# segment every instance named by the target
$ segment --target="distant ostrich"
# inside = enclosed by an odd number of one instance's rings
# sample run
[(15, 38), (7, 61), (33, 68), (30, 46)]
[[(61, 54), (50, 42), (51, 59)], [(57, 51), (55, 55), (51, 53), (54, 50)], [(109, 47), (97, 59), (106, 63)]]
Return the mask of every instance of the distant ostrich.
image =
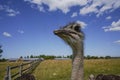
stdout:
[(34, 75), (30, 74), (23, 74), (23, 75), (15, 79), (16, 80), (35, 80), (35, 79)]
[(91, 74), (89, 77), (89, 80), (120, 80), (120, 76), (118, 75), (114, 75), (112, 74), (108, 75), (98, 74), (95, 78), (95, 76)]
[(84, 80), (84, 78), (82, 77), (84, 77), (83, 73), (84, 75), (83, 68), (83, 64), (84, 54), (83, 45), (84, 35), (82, 31), (81, 30), (81, 25), (78, 23), (74, 22), (72, 23), (71, 23), (58, 30), (55, 30), (54, 33), (55, 34), (61, 38), (71, 47), (73, 52), (72, 65), (72, 69), (71, 80)]

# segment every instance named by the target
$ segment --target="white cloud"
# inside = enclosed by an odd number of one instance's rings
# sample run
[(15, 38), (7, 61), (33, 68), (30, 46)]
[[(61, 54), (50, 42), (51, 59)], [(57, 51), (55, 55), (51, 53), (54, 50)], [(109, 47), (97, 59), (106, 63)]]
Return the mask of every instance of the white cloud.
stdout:
[(82, 21), (77, 20), (79, 21), (75, 21), (80, 24), (81, 24), (81, 27), (84, 28), (88, 25), (84, 22)]
[(11, 34), (7, 32), (3, 32), (3, 35), (7, 37), (12, 37), (12, 35)]
[(113, 17), (109, 16), (105, 18), (108, 20), (112, 18)]
[(15, 15), (20, 14), (20, 12), (18, 11), (14, 11), (16, 10), (10, 9), (9, 6), (6, 10), (7, 13), (8, 11), (8, 16), (17, 16)]
[(113, 11), (118, 8), (120, 7), (120, 0), (91, 0), (91, 3), (86, 5), (86, 6), (81, 9), (80, 8), (80, 13), (81, 15), (85, 15), (91, 13), (96, 13), (96, 16), (99, 17), (99, 16), (104, 14), (105, 13)]
[(69, 12), (71, 7), (76, 6), (82, 6), (87, 4), (87, 0), (23, 0), (29, 2), (31, 2), (29, 3), (40, 5), (38, 6), (43, 6), (43, 4), (48, 6), (50, 8), (47, 10), (52, 11), (60, 10), (64, 13), (65, 13)]
[[(82, 15), (87, 15), (85, 14), (95, 13), (97, 17), (98, 17), (104, 14), (105, 13), (111, 12), (118, 8), (120, 8), (120, 0), (25, 0), (23, 1), (31, 3), (31, 5), (33, 4), (37, 5), (38, 10), (43, 12), (44, 11), (52, 11), (61, 10), (64, 14), (65, 12), (65, 14), (69, 12), (71, 7), (75, 6), (79, 6), (81, 16)], [(46, 9), (47, 8), (43, 6), (43, 4), (47, 6), (49, 7)]]
[(105, 32), (110, 31), (120, 31), (120, 18), (119, 20), (115, 22), (114, 20), (111, 25), (106, 27), (103, 27), (103, 28)]
[(45, 12), (44, 7), (42, 6), (38, 6), (39, 11), (44, 12)]
[(9, 7), (10, 6), (4, 5), (0, 5), (0, 10), (2, 10), (6, 12), (8, 16), (15, 16), (19, 14), (20, 14), (20, 12)]
[(118, 41), (114, 41), (114, 43), (120, 44), (120, 40), (116, 40)]
[(90, 6), (86, 6), (81, 9), (80, 8), (80, 13), (81, 15), (85, 15), (89, 13), (93, 13), (91, 12), (97, 13), (98, 11), (96, 7), (94, 6), (96, 5), (92, 5)]
[(19, 12), (14, 12), (16, 13), (9, 13), (6, 15), (11, 16), (17, 16), (15, 15), (19, 14)]
[(43, 6), (41, 5), (31, 4), (31, 8), (39, 10), (41, 12), (45, 12), (45, 10)]
[(74, 12), (71, 16), (72, 18), (77, 16), (78, 15), (77, 12)]
[(22, 34), (25, 32), (22, 30), (18, 30), (19, 33)]

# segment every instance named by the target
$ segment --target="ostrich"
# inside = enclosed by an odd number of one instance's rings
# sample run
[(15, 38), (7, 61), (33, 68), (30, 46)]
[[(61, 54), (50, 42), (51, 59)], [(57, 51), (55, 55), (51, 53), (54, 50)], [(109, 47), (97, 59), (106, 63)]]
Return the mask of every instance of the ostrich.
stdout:
[(95, 77), (92, 73), (89, 77), (89, 80), (120, 80), (120, 76), (118, 75), (108, 74), (110, 75), (99, 74)]
[(15, 79), (16, 80), (36, 80), (34, 76), (34, 75), (27, 73), (28, 74), (23, 74), (23, 75)]
[(84, 35), (82, 31), (81, 30), (81, 25), (79, 23), (75, 22), (74, 22), (72, 23), (71, 23), (58, 30), (55, 30), (54, 33), (56, 35), (63, 39), (72, 49), (73, 53), (72, 64), (72, 69), (71, 80), (84, 80), (83, 76), (84, 77), (83, 73), (84, 75), (83, 68), (83, 62), (84, 56), (84, 52), (83, 48), (84, 50), (83, 45)]

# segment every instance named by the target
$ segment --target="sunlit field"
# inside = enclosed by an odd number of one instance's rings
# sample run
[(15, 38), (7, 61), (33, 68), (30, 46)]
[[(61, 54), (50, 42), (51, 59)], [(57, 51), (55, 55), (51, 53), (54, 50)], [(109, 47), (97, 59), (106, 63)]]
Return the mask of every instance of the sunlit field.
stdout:
[[(41, 62), (33, 72), (32, 74), (35, 76), (36, 80), (70, 80), (72, 66), (71, 64), (71, 60), (46, 60), (42, 62)], [(85, 60), (84, 67), (85, 80), (88, 80), (88, 76), (91, 74), (94, 74), (95, 75), (103, 73), (104, 74), (115, 74), (120, 75), (120, 59), (96, 59), (92, 60)], [(3, 80), (6, 72), (6, 67), (8, 66), (13, 66), (22, 64), (19, 62), (0, 62), (0, 80)], [(17, 71), (12, 71), (15, 72)]]
[[(7, 65), (8, 66), (12, 66), (10, 67), (15, 66), (22, 64), (23, 63), (27, 63), (25, 62), (0, 62), (0, 80), (4, 80), (4, 78), (6, 74)], [(13, 70), (10, 72), (13, 74), (19, 71), (19, 68), (17, 68)]]
[(71, 61), (69, 60), (48, 60), (41, 62), (39, 66), (37, 67), (33, 73), (36, 78), (36, 80), (69, 80), (70, 79), (71, 69)]
[[(42, 62), (41, 62), (39, 66), (38, 64), (38, 67), (34, 70), (33, 74), (36, 78), (36, 80), (70, 80), (71, 72), (71, 68), (72, 68), (71, 64), (71, 60), (47, 60)], [(94, 74), (95, 75), (103, 73), (104, 74), (116, 74), (120, 75), (120, 59), (98, 59), (94, 60), (85, 60), (84, 67), (85, 80), (88, 80), (88, 76), (91, 74)]]
[(0, 62), (0, 80), (3, 80), (5, 76), (6, 72), (7, 65), (8, 66), (13, 66), (20, 65), (22, 63), (20, 62)]

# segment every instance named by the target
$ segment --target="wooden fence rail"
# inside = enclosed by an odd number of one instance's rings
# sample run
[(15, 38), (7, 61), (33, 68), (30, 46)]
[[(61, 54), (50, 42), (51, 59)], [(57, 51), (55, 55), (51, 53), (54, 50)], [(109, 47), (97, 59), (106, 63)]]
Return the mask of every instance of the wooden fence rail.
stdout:
[[(11, 66), (13, 67), (8, 66), (6, 70), (6, 74), (4, 80), (12, 80), (14, 77), (14, 80), (16, 76), (16, 78), (21, 76), (21, 75), (25, 73), (30, 73), (33, 69), (34, 71), (35, 67), (42, 61), (39, 59), (32, 61), (28, 63), (21, 64), (16, 66)], [(13, 74), (12, 73), (11, 71), (17, 68), (18, 70), (18, 72)], [(25, 66), (28, 66), (26, 69)], [(23, 69), (23, 67), (24, 67), (24, 68)]]

